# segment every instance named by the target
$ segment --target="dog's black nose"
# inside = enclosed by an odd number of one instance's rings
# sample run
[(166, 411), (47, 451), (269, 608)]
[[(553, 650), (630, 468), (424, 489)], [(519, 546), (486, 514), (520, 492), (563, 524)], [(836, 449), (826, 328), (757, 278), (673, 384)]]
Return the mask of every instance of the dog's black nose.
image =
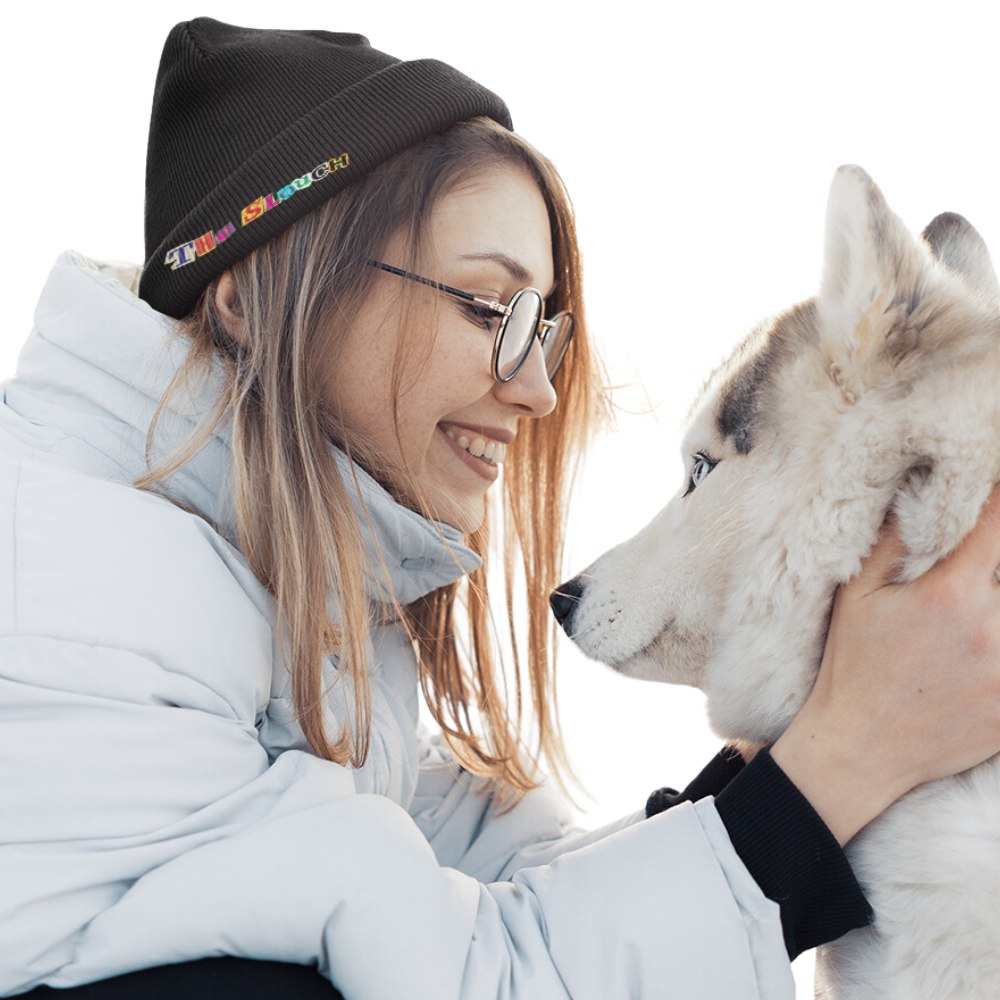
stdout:
[(565, 630), (569, 631), (569, 620), (581, 601), (584, 587), (580, 577), (576, 577), (559, 586), (560, 587), (550, 594), (549, 603), (558, 622)]

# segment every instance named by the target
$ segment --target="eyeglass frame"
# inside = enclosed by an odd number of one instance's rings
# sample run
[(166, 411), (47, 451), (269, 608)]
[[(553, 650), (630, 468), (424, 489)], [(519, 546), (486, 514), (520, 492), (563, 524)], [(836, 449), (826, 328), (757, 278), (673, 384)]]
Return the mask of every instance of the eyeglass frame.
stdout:
[[(550, 383), (561, 368), (573, 336), (575, 325), (575, 319), (571, 311), (567, 310), (558, 313), (549, 321), (542, 316), (545, 298), (538, 289), (528, 286), (517, 290), (506, 306), (496, 300), (489, 300), (426, 277), (369, 258), (366, 263), (387, 272), (483, 306), (502, 317), (494, 339), (491, 367), (495, 380), (501, 383), (508, 383), (516, 376), (527, 359), (536, 337), (543, 349), (549, 331), (555, 327), (560, 319), (567, 317), (570, 323), (570, 332), (557, 366), (551, 374), (546, 373)], [(513, 311), (513, 306), (519, 297), (528, 291), (537, 295), (541, 304), (536, 328), (512, 373), (505, 378), (499, 373), (499, 358), (500, 348), (509, 318)]]

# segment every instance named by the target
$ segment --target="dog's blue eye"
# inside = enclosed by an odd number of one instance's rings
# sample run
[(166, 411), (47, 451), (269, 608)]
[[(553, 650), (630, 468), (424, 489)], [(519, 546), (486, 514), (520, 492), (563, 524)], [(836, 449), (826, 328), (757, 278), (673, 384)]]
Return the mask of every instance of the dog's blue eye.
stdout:
[(687, 490), (685, 496), (694, 491), (697, 487), (708, 475), (718, 463), (702, 453), (698, 453), (695, 457), (695, 462), (693, 466)]

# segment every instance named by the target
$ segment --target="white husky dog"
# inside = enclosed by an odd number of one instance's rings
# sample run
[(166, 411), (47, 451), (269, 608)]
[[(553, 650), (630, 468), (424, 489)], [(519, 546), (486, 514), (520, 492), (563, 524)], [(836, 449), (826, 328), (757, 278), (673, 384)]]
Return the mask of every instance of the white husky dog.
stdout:
[[(838, 169), (829, 198), (823, 283), (818, 296), (759, 326), (709, 380), (695, 404), (684, 440), (686, 486), (642, 532), (605, 555), (561, 590), (579, 601), (564, 626), (585, 653), (635, 677), (693, 685), (706, 691), (712, 727), (725, 739), (771, 744), (783, 732), (806, 698), (816, 677), (835, 587), (857, 573), (891, 507), (908, 554), (899, 579), (914, 579), (955, 548), (971, 528), (1000, 473), (1000, 288), (979, 234), (959, 215), (939, 215), (918, 240), (903, 226), (863, 169), (849, 166)], [(970, 771), (914, 789), (848, 844), (849, 859), (877, 914), (874, 927), (851, 932), (820, 954), (818, 977), (826, 996), (856, 1000), (997, 1000), (1000, 996), (1000, 756)]]

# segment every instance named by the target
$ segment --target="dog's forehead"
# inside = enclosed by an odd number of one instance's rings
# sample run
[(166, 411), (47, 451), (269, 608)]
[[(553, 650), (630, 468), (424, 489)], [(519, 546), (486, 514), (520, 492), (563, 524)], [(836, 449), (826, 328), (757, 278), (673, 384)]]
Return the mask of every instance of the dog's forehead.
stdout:
[(757, 337), (757, 349), (750, 353), (745, 362), (733, 371), (721, 387), (716, 412), (717, 431), (724, 439), (731, 440), (737, 454), (746, 455), (753, 449), (756, 434), (762, 394), (773, 379), (776, 368), (780, 362), (780, 353), (773, 337)]
[(723, 441), (730, 443), (737, 454), (746, 455), (753, 449), (764, 409), (764, 398), (783, 367), (801, 352), (806, 344), (816, 340), (815, 303), (809, 300), (776, 317), (760, 323), (708, 380), (692, 409), (692, 429), (699, 428), (702, 434), (710, 432), (707, 423), (710, 413), (714, 426), (711, 431)]

